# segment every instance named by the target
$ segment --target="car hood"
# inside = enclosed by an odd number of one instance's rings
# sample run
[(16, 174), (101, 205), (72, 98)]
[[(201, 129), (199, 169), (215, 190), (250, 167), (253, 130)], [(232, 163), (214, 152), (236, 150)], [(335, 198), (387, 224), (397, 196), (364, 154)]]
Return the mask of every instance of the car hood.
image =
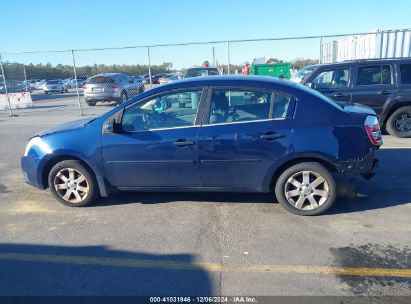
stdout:
[(43, 136), (61, 132), (68, 131), (84, 127), (85, 126), (95, 119), (96, 118), (86, 118), (88, 119), (83, 119), (70, 122), (58, 125), (40, 132), (35, 134), (33, 137), (39, 136)]
[(339, 103), (343, 108), (345, 112), (372, 115), (376, 116), (376, 112), (372, 109), (371, 108), (361, 104), (356, 103), (344, 102), (339, 102)]

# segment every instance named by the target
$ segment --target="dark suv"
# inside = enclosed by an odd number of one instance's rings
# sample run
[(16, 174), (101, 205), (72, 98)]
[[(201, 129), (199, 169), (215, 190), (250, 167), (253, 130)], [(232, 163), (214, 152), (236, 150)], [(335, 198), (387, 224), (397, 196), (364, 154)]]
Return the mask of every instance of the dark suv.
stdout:
[(339, 63), (314, 65), (305, 67), (293, 76), (292, 80), (306, 85), (330, 97), (338, 102), (353, 102), (362, 104), (373, 108), (379, 116), (379, 120), (382, 126), (388, 133), (397, 137), (411, 137), (411, 58), (406, 59), (378, 59), (347, 61)]

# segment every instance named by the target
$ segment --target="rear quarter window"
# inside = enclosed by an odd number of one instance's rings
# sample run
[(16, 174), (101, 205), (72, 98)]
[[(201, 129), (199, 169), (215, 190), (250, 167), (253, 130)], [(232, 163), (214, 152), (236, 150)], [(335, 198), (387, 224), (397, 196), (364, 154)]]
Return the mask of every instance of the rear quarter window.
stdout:
[(400, 64), (401, 84), (411, 84), (411, 64)]

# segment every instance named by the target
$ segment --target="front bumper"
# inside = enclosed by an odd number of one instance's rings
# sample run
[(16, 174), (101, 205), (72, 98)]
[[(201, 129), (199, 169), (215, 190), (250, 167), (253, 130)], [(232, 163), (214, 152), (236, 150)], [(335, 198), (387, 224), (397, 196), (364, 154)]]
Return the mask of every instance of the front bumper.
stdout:
[(29, 156), (23, 156), (21, 159), (21, 167), (25, 181), (28, 184), (40, 189), (45, 189), (45, 185), (43, 183), (42, 177), (40, 173), (39, 175), (40, 170), (38, 170), (40, 164), (40, 160), (36, 157), (32, 155), (27, 155)]

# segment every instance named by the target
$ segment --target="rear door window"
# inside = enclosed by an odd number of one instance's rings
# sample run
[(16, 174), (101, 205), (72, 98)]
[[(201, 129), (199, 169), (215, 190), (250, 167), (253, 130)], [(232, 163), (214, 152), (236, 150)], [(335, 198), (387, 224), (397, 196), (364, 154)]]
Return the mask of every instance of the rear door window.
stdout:
[(400, 64), (401, 82), (403, 84), (411, 84), (411, 64)]
[(211, 98), (211, 103), (210, 114), (208, 118), (208, 124), (232, 123), (263, 120), (270, 119), (286, 119), (290, 104), (293, 98), (286, 94), (263, 90), (223, 89), (214, 89)]
[(357, 85), (363, 86), (374, 85), (388, 84), (392, 84), (391, 69), (391, 65), (375, 65), (373, 66), (366, 66), (358, 68), (357, 81)]

